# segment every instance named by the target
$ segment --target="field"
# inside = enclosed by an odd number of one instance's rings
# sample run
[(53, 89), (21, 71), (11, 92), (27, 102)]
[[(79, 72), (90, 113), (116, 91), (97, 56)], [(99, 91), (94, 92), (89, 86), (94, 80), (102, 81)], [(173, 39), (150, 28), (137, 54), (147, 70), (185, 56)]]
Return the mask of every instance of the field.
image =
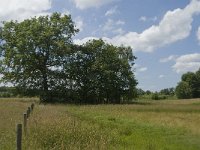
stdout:
[[(36, 104), (34, 111), (28, 121), (28, 131), (26, 136), (23, 135), (23, 150), (61, 150), (70, 149), (74, 150), (81, 149), (89, 150), (94, 149), (109, 149), (114, 150), (119, 149), (134, 150), (200, 150), (200, 99), (195, 100), (180, 100), (150, 101), (140, 102), (129, 105), (86, 105), (82, 106), (70, 105), (42, 105)], [(0, 99), (0, 149), (5, 150), (10, 150), (15, 149), (16, 124), (22, 122), (23, 114), (24, 112), (34, 99)]]

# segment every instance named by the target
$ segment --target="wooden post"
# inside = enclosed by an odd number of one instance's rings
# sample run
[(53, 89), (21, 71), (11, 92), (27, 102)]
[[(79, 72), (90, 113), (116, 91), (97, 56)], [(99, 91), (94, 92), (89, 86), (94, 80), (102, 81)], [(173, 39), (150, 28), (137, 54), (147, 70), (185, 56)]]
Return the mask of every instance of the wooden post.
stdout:
[(24, 133), (26, 136), (27, 128), (27, 115), (28, 114), (24, 113), (24, 118), (23, 123), (24, 127), (23, 125), (24, 129)]
[(31, 111), (33, 111), (34, 107), (34, 103), (32, 103), (31, 106)]
[(30, 116), (30, 107), (28, 107), (27, 112), (27, 118), (31, 117)]
[(29, 112), (27, 109), (26, 113), (27, 115), (27, 120), (29, 116), (29, 114), (28, 116)]
[(29, 112), (29, 116), (31, 112), (31, 107), (28, 107)]
[(16, 139), (17, 137), (16, 142), (17, 146), (17, 150), (22, 150), (22, 124), (17, 124), (17, 135)]

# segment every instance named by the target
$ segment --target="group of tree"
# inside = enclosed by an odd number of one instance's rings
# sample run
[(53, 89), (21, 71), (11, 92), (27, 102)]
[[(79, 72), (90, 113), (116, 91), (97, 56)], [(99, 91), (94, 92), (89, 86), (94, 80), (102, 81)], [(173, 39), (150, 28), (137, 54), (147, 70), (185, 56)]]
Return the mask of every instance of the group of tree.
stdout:
[(137, 89), (137, 95), (139, 99), (146, 99), (150, 100), (148, 99), (156, 100), (160, 100), (172, 98), (175, 96), (175, 88), (166, 88), (159, 91), (160, 92), (156, 91), (154, 92), (149, 90), (145, 91), (141, 89)]
[(77, 45), (73, 43), (72, 37), (78, 32), (70, 15), (62, 15), (58, 13), (54, 13), (50, 16), (41, 16), (37, 18), (36, 17), (22, 21), (23, 22), (14, 21), (4, 22), (2, 27), (0, 29), (0, 50), (1, 54), (0, 67), (0, 72), (3, 76), (1, 82), (11, 82), (20, 94), (28, 96), (39, 96), (42, 103), (43, 102), (57, 102), (80, 103), (119, 103), (133, 99), (136, 95), (136, 88), (137, 82), (131, 68), (136, 58), (132, 53), (131, 48), (122, 46), (117, 47), (107, 43), (105, 43), (102, 39), (89, 41), (82, 45)]
[(5, 98), (11, 97), (15, 97), (18, 96), (18, 93), (17, 93), (15, 88), (14, 87), (10, 87), (2, 86), (0, 88), (0, 97)]
[(183, 74), (181, 78), (181, 82), (179, 82), (176, 88), (176, 94), (179, 99), (183, 99), (196, 98), (200, 98), (200, 68), (198, 71), (194, 72), (190, 72)]

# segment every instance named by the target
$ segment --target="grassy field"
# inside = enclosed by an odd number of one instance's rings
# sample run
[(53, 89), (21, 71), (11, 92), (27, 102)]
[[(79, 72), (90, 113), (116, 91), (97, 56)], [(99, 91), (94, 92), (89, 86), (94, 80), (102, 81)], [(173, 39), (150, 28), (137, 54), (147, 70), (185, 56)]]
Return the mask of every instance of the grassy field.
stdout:
[[(167, 101), (147, 101), (130, 105), (87, 105), (83, 106), (67, 105), (36, 105), (35, 109), (28, 122), (28, 131), (27, 136), (23, 138), (23, 149), (28, 150), (61, 150), (70, 149), (74, 150), (83, 149), (106, 149), (116, 150), (120, 149), (141, 150), (200, 150), (200, 100), (169, 100)], [(22, 122), (22, 115), (23, 113), (31, 103), (32, 100), (6, 99), (0, 101), (0, 149), (5, 150), (10, 150), (15, 149), (15, 128), (17, 123)]]

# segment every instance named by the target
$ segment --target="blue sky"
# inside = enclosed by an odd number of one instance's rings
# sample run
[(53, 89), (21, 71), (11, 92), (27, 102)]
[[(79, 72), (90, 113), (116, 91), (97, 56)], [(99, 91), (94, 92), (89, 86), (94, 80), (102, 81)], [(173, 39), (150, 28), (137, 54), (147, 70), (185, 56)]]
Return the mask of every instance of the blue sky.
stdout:
[(133, 50), (133, 54), (139, 59), (136, 60), (135, 71), (136, 77), (139, 82), (138, 88), (139, 87), (145, 90), (150, 90), (154, 91), (170, 87), (175, 87), (180, 80), (182, 74), (188, 71), (197, 71), (200, 66), (200, 0), (181, 0), (179, 1), (171, 0), (100, 0), (22, 0), (2, 0), (0, 7), (0, 20), (10, 20), (12, 19), (21, 21), (26, 18), (29, 18), (33, 16), (46, 15), (56, 11), (65, 14), (71, 14), (73, 19), (80, 31), (74, 38), (74, 42), (77, 44), (81, 44), (90, 39), (101, 38), (109, 43), (116, 45), (122, 45), (131, 46)]

